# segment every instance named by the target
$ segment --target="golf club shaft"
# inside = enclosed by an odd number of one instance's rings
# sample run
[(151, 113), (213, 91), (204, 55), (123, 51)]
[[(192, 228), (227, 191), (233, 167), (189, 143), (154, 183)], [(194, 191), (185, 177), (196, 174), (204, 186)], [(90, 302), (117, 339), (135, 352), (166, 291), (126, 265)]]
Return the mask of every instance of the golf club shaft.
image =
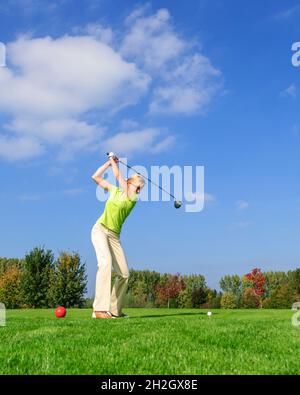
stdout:
[[(154, 182), (149, 178), (143, 175), (137, 171), (132, 167), (129, 165), (118, 159), (119, 163), (123, 164), (125, 166), (129, 169), (133, 171), (137, 174), (144, 178), (146, 180), (154, 185), (162, 191), (166, 193), (174, 199), (176, 200), (175, 196), (170, 193), (163, 188), (161, 186)], [(109, 155), (108, 152), (107, 155)]]
[(138, 172), (133, 168), (130, 166), (119, 160), (119, 162), (136, 173), (137, 174), (144, 178), (146, 180), (154, 185), (162, 191), (166, 193), (174, 199), (176, 199), (175, 196), (168, 192), (163, 188), (159, 185), (157, 184), (147, 177)]

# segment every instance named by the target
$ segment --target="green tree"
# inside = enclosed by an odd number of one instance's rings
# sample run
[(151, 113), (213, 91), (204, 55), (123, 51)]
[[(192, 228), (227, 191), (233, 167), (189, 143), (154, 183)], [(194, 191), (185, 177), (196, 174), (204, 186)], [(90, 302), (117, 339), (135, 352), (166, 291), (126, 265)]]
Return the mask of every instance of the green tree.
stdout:
[[(138, 270), (130, 269), (129, 272), (128, 285), (127, 289), (127, 293), (129, 293), (134, 289), (135, 285), (138, 280), (139, 276), (139, 272)], [(116, 275), (114, 271), (112, 273), (112, 284), (114, 283), (114, 279)]]
[[(210, 303), (209, 308), (217, 308), (215, 309), (221, 308), (221, 303), (222, 293), (220, 292), (221, 293), (217, 293), (217, 295), (212, 299)], [(238, 305), (237, 306), (238, 308)]]
[(21, 279), (22, 275), (19, 267), (13, 265), (7, 268), (0, 276), (0, 301), (5, 304), (6, 308), (10, 308), (11, 309), (20, 307), (21, 303)]
[(186, 275), (182, 276), (188, 292), (189, 292), (191, 295), (194, 290), (202, 288), (205, 289), (206, 287), (205, 277), (202, 275), (196, 274), (192, 274), (190, 275)]
[(261, 300), (260, 296), (256, 294), (253, 288), (247, 287), (249, 288), (245, 288), (245, 289), (242, 296), (242, 307), (245, 308), (257, 308), (261, 307)]
[(274, 291), (278, 289), (283, 285), (288, 283), (289, 279), (287, 273), (286, 273), (282, 271), (268, 271), (270, 272), (265, 272), (263, 273), (266, 279), (266, 283), (265, 285), (266, 291), (266, 295), (267, 297), (271, 295)]
[(137, 307), (136, 304), (136, 299), (134, 295), (133, 296), (132, 291), (128, 291), (130, 292), (127, 292), (124, 298), (124, 307)]
[(182, 290), (181, 290), (177, 298), (178, 307), (181, 308), (192, 308), (193, 306), (192, 297), (188, 290), (186, 289)]
[(192, 293), (192, 304), (194, 308), (200, 308), (202, 304), (207, 303), (208, 291), (206, 288), (201, 287), (201, 288), (194, 289), (194, 290)]
[(85, 270), (85, 266), (81, 261), (80, 255), (77, 253), (70, 254), (66, 252), (61, 252), (51, 273), (51, 277), (50, 286), (48, 292), (48, 296), (51, 306), (60, 305), (67, 307), (83, 307), (85, 302), (84, 296), (86, 291), (87, 281)]
[(234, 295), (236, 299), (236, 302), (239, 306), (240, 302), (242, 293), (242, 280), (240, 276), (236, 275), (224, 275), (226, 276), (222, 277), (219, 284), (221, 289), (224, 293), (230, 292)]
[(221, 306), (220, 307), (221, 298), (222, 294), (217, 292), (218, 291), (208, 288), (207, 289), (207, 295), (206, 302), (200, 307), (208, 309), (215, 308), (220, 308)]
[[(190, 306), (193, 292), (198, 289), (206, 289), (205, 278), (204, 276), (198, 274), (194, 274), (181, 276), (181, 280), (183, 281), (183, 288), (187, 289), (179, 298), (179, 293), (176, 297), (166, 298), (162, 289), (168, 286), (168, 284), (174, 276), (168, 273), (162, 274), (158, 272), (146, 270), (138, 270), (130, 269), (130, 272), (127, 291), (125, 299), (126, 299), (126, 305), (132, 305), (136, 306), (141, 303), (146, 305), (165, 306), (168, 304), (182, 306)], [(138, 294), (141, 302), (137, 300)]]
[(135, 308), (136, 307), (145, 307), (146, 302), (147, 300), (146, 285), (144, 281), (145, 280), (139, 280), (136, 285), (136, 286), (132, 292), (134, 297)]
[(25, 256), (24, 265), (24, 270), (22, 278), (22, 303), (30, 307), (39, 308), (48, 307), (48, 295), (51, 271), (54, 265), (54, 256), (51, 251), (40, 247), (36, 247)]
[(289, 271), (287, 275), (289, 280), (290, 287), (293, 291), (296, 294), (300, 294), (300, 268), (298, 268), (292, 271)]
[(146, 299), (146, 302), (154, 302), (156, 294), (156, 287), (159, 283), (161, 278), (161, 274), (155, 271), (143, 270), (144, 271), (130, 269), (128, 285), (127, 294), (131, 293), (134, 295), (139, 294), (143, 300)]
[(229, 292), (226, 292), (222, 295), (220, 303), (222, 309), (235, 309), (237, 306), (237, 302), (236, 297), (233, 292), (227, 291)]
[(21, 270), (23, 265), (23, 260), (15, 258), (0, 258), (0, 276), (8, 269), (14, 267)]
[(295, 301), (293, 289), (291, 288), (289, 284), (285, 284), (278, 288), (267, 298), (263, 301), (263, 307), (266, 308), (291, 308), (293, 302)]
[(143, 271), (143, 281), (144, 285), (143, 289), (145, 293), (146, 297), (146, 300), (152, 302), (156, 299), (155, 298), (156, 291), (155, 290), (158, 283), (159, 285), (160, 277), (160, 273), (153, 271), (152, 271), (147, 270)]

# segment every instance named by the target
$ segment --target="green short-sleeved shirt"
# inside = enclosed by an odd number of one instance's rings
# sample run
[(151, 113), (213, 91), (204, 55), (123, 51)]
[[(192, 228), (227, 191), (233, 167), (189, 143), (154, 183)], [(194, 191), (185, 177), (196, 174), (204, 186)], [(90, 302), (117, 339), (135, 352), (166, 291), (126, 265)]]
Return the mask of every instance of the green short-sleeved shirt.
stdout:
[(98, 222), (102, 224), (111, 230), (119, 234), (120, 234), (122, 226), (128, 216), (134, 207), (137, 201), (137, 196), (136, 194), (134, 200), (130, 200), (122, 189), (115, 186), (111, 186), (109, 190), (110, 196), (106, 203), (104, 211), (98, 220)]

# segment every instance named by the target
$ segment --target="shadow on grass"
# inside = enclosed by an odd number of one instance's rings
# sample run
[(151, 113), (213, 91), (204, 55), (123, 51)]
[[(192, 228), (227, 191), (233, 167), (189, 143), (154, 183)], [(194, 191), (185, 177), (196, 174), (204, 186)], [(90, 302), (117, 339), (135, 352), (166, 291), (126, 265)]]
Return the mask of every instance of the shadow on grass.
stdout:
[[(146, 315), (134, 316), (130, 316), (130, 319), (149, 318), (154, 318), (178, 316), (207, 316), (207, 313), (203, 312), (194, 313), (190, 313), (186, 312), (187, 313), (182, 313), (158, 314)], [(215, 313), (212, 315), (216, 315), (219, 313)]]

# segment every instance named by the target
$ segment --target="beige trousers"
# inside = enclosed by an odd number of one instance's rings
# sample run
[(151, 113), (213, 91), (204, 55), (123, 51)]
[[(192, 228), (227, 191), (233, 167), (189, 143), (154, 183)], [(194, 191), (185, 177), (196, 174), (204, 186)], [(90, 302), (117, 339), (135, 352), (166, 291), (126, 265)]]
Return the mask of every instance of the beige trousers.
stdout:
[[(92, 229), (91, 236), (93, 245), (96, 253), (98, 264), (98, 269), (96, 277), (96, 282), (95, 297), (93, 305), (94, 311), (109, 311), (115, 315), (121, 315), (122, 311), (122, 307), (128, 284), (129, 271), (125, 255), (118, 235), (104, 226), (97, 222)], [(111, 273), (112, 267), (116, 271), (117, 277), (112, 289), (111, 288)]]

